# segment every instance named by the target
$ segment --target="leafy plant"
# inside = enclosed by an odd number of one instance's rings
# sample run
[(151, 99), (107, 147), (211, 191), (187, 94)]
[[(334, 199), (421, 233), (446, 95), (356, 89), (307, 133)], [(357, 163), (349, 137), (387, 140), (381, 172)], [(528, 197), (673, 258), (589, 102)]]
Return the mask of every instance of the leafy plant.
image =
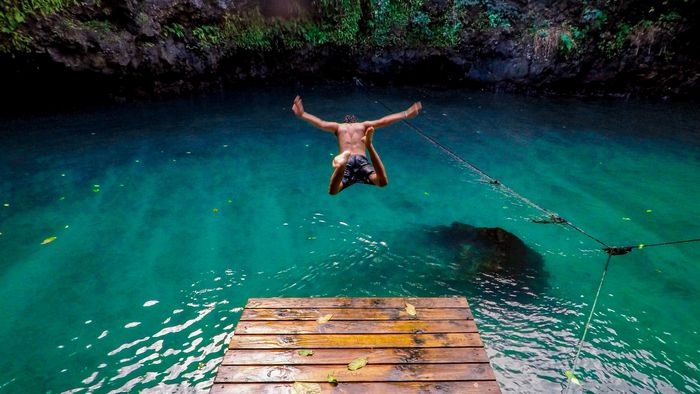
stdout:
[(214, 46), (218, 46), (223, 40), (223, 32), (221, 28), (217, 26), (207, 25), (202, 25), (192, 29), (192, 34), (197, 41), (200, 48), (207, 49)]
[(21, 25), (29, 18), (39, 18), (46, 17), (59, 11), (64, 7), (75, 4), (75, 0), (3, 0), (3, 7), (0, 11), (0, 53), (8, 53), (14, 51), (24, 51), (28, 50), (31, 38), (27, 33), (20, 30)]
[(177, 23), (172, 23), (174, 24), (164, 26), (164, 30), (167, 36), (170, 36), (175, 37), (179, 39), (183, 39), (185, 36), (185, 30), (183, 26), (181, 24)]
[(566, 33), (562, 32), (560, 35), (561, 42), (562, 42), (567, 52), (571, 51), (574, 46), (574, 43), (571, 37)]
[(604, 26), (607, 20), (607, 16), (604, 11), (596, 8), (586, 8), (584, 11), (581, 19), (585, 23), (592, 29), (597, 30)]
[(108, 32), (113, 30), (113, 26), (110, 21), (104, 20), (90, 20), (83, 23), (84, 26), (97, 31)]
[(489, 26), (493, 28), (510, 28), (511, 26), (510, 21), (502, 16), (502, 15), (496, 12), (489, 11), (488, 14)]

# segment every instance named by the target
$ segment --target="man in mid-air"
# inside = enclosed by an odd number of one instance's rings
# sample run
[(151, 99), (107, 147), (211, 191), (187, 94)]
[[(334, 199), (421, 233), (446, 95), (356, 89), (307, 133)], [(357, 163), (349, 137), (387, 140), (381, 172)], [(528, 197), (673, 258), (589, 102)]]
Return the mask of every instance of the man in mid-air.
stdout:
[[(335, 157), (332, 162), (334, 169), (329, 185), (329, 194), (334, 195), (355, 183), (371, 184), (381, 187), (388, 185), (386, 172), (380, 158), (373, 145), (372, 140), (375, 128), (386, 126), (401, 120), (415, 117), (422, 108), (421, 102), (416, 102), (405, 111), (385, 116), (377, 120), (359, 122), (354, 115), (346, 115), (343, 123), (325, 121), (304, 111), (301, 98), (297, 96), (294, 100), (292, 109), (295, 115), (322, 130), (334, 133), (337, 137), (340, 154)], [(372, 165), (367, 159), (365, 150), (369, 151)]]

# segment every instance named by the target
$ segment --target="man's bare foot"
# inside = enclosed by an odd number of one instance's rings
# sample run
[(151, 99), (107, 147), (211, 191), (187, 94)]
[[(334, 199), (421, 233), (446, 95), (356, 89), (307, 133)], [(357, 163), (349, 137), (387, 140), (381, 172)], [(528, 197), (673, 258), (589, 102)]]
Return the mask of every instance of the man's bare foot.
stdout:
[(337, 168), (343, 165), (347, 164), (349, 158), (351, 154), (351, 153), (348, 149), (335, 157), (332, 162), (332, 167)]
[(373, 135), (375, 130), (374, 127), (368, 127), (365, 132), (365, 136), (361, 138), (361, 141), (366, 145), (364, 146), (368, 147), (372, 145), (372, 141)]

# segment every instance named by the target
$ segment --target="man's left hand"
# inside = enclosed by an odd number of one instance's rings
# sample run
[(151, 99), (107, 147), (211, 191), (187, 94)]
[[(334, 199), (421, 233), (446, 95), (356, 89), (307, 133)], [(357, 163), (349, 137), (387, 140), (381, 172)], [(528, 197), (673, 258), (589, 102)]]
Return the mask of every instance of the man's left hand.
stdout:
[(297, 117), (301, 117), (304, 113), (304, 110), (302, 102), (300, 96), (296, 96), (293, 103), (292, 110)]
[(412, 118), (418, 115), (418, 114), (422, 108), (422, 106), (421, 102), (415, 102), (410, 108), (405, 111), (407, 119), (408, 118)]

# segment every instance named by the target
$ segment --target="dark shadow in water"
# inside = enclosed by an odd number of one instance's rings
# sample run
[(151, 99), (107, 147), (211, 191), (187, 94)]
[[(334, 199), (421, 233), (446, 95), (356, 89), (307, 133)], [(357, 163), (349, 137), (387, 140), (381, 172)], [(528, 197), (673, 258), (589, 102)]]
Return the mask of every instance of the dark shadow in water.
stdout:
[(543, 256), (528, 246), (516, 236), (501, 228), (488, 228), (476, 227), (463, 223), (455, 222), (450, 226), (442, 226), (430, 227), (425, 230), (428, 237), (428, 241), (439, 247), (444, 248), (453, 256), (453, 265), (457, 270), (455, 277), (450, 281), (455, 284), (473, 281), (480, 274), (486, 274), (516, 284), (518, 288), (522, 289), (522, 295), (538, 296), (547, 286), (548, 273), (544, 270), (544, 260)]

